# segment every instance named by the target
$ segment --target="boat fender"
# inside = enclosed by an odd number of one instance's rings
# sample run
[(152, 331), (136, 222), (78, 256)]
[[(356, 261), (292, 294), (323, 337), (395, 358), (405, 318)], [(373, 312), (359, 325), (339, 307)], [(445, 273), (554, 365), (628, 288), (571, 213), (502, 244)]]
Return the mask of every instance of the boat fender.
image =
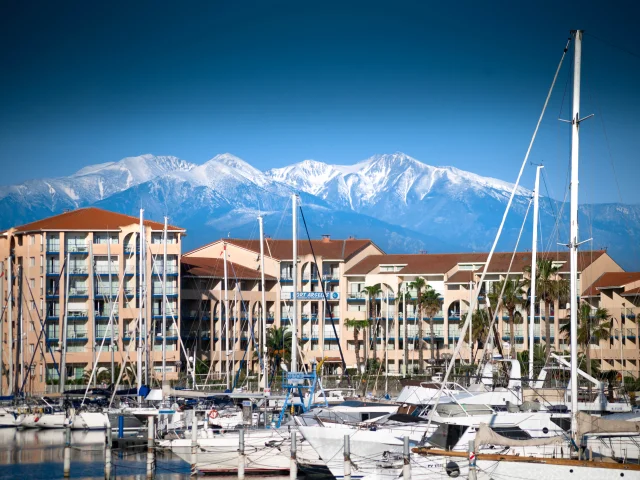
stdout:
[(446, 464), (445, 470), (448, 476), (452, 478), (457, 478), (460, 474), (460, 470), (459, 466), (456, 462), (450, 461)]

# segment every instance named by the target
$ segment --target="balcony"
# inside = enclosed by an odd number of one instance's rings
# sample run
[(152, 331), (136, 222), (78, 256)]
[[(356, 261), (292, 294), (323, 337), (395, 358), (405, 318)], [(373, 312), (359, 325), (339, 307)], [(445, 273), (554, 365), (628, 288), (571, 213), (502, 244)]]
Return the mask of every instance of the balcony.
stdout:
[[(106, 308), (104, 310), (98, 311), (95, 312), (95, 316), (97, 320), (107, 320), (112, 317), (111, 316), (112, 311), (110, 309)], [(113, 316), (116, 320), (118, 318), (119, 314), (118, 308), (114, 308), (113, 311)]]
[(78, 321), (87, 320), (88, 318), (88, 312), (85, 310), (70, 310), (68, 313), (68, 320), (71, 321)]
[(66, 252), (68, 253), (75, 254), (86, 254), (89, 252), (89, 248), (88, 244), (84, 243), (76, 243), (74, 244), (67, 244), (66, 248)]
[(88, 341), (88, 332), (85, 327), (81, 329), (79, 328), (67, 328), (67, 341)]
[(94, 270), (95, 274), (100, 275), (118, 275), (119, 269), (119, 265), (117, 264), (112, 264), (110, 270), (108, 265), (100, 265), (95, 267)]
[[(152, 274), (156, 276), (160, 276), (164, 275), (165, 269), (162, 265), (154, 265)], [(173, 275), (177, 275), (178, 273), (178, 267), (175, 265), (168, 265), (166, 268), (166, 274), (170, 276)]]
[(347, 294), (347, 302), (364, 302), (366, 299), (366, 293), (364, 292), (352, 292)]
[[(166, 311), (166, 316), (167, 318), (172, 317), (176, 317), (178, 313), (177, 309), (168, 307)], [(153, 315), (154, 319), (161, 319), (162, 317), (162, 309), (153, 309)]]
[[(165, 292), (166, 296), (169, 297), (177, 297), (179, 292), (177, 287), (166, 287)], [(154, 299), (155, 298), (162, 298), (163, 294), (163, 292), (161, 288), (157, 288), (159, 289), (154, 289), (152, 293)]]
[(126, 244), (125, 246), (124, 244), (124, 254), (130, 255), (134, 253), (139, 253), (139, 246), (130, 244)]
[(85, 287), (70, 287), (69, 290), (69, 298), (88, 298), (88, 289)]
[(132, 276), (136, 273), (136, 269), (135, 265), (126, 265), (124, 271), (125, 276)]
[(98, 287), (94, 289), (94, 297), (99, 298), (115, 298), (117, 295), (118, 288), (119, 287), (115, 286), (112, 288), (102, 286), (98, 286)]
[(280, 278), (280, 282), (283, 283), (292, 283), (293, 281), (293, 279), (292, 274), (291, 274), (287, 272), (281, 272)]
[(87, 267), (83, 265), (71, 264), (69, 267), (69, 275), (74, 276), (84, 276), (88, 275), (88, 269)]
[(46, 320), (58, 320), (60, 316), (59, 311), (49, 311), (46, 316)]
[(60, 244), (51, 242), (51, 243), (47, 242), (46, 249), (46, 254), (49, 255), (59, 255), (60, 251)]
[(46, 293), (46, 299), (58, 299), (59, 297), (59, 292), (56, 290), (49, 289)]
[(318, 276), (316, 273), (312, 274), (308, 274), (308, 273), (302, 275), (302, 282), (309, 282), (309, 281), (313, 282), (317, 282), (318, 280)]
[[(166, 332), (167, 339), (177, 339), (178, 335), (178, 330), (172, 324), (171, 326), (167, 325)], [(156, 338), (162, 338), (162, 329), (163, 328), (159, 327), (155, 329), (155, 334)], [(205, 333), (209, 333), (208, 329), (206, 332), (202, 331), (203, 335)]]
[(117, 327), (110, 327), (112, 328), (106, 326), (98, 325), (96, 329), (96, 340), (108, 339), (112, 339), (112, 334), (114, 334), (113, 339), (116, 340), (119, 338)]
[(60, 264), (55, 264), (51, 265), (49, 264), (47, 265), (46, 274), (48, 276), (60, 276), (61, 274)]
[(339, 282), (339, 274), (337, 273), (323, 273), (322, 278), (323, 282), (328, 282), (335, 283)]
[(135, 287), (124, 287), (124, 295), (127, 297), (133, 297), (136, 295), (136, 291)]

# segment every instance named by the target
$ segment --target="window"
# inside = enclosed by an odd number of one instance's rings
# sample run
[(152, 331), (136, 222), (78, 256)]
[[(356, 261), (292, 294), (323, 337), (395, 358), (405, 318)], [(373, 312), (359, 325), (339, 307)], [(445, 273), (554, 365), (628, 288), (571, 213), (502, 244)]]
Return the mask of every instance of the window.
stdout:
[(33, 354), (35, 350), (35, 345), (33, 344), (29, 344), (29, 353)]
[(35, 267), (35, 257), (30, 257), (29, 260), (29, 267)]
[(34, 310), (36, 309), (36, 305), (35, 301), (31, 300), (30, 303), (30, 310)]
[(30, 288), (33, 290), (34, 288), (35, 290), (35, 280), (34, 278), (30, 278), (29, 281)]
[(29, 235), (29, 245), (34, 245), (35, 243), (35, 236), (33, 235)]

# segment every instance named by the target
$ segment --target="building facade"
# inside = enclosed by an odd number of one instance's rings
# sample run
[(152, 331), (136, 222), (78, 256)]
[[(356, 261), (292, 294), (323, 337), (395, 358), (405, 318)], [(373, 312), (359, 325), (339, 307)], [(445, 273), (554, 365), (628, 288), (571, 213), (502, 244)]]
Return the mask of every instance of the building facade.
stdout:
[(140, 237), (141, 227), (138, 218), (94, 208), (83, 208), (7, 230), (0, 235), (0, 258), (3, 268), (1, 339), (2, 377), (2, 392), (16, 392), (37, 393), (55, 390), (60, 379), (61, 345), (66, 332), (66, 384), (86, 384), (92, 368), (97, 364), (103, 382), (109, 383), (112, 358), (116, 368), (126, 362), (135, 370), (137, 361), (136, 344), (138, 339), (149, 342), (149, 371), (157, 373), (161, 368), (161, 324), (163, 304), (163, 278), (166, 270), (167, 366), (168, 377), (177, 378), (178, 338), (180, 315), (180, 269), (181, 243), (185, 230), (172, 226), (168, 226), (167, 245), (167, 264), (164, 265), (163, 224), (145, 220), (143, 241)]
[[(298, 269), (299, 322), (298, 330), (302, 359), (305, 363), (324, 359), (325, 371), (340, 373), (340, 348), (349, 369), (357, 366), (356, 349), (363, 358), (365, 350), (376, 349), (376, 356), (392, 374), (416, 370), (421, 345), (425, 362), (451, 354), (460, 336), (460, 327), (469, 309), (472, 294), (488, 258), (488, 253), (387, 255), (368, 240), (333, 240), (327, 237), (313, 243), (319, 274), (313, 268), (313, 259), (307, 242), (299, 242), (297, 267), (293, 265), (291, 240), (265, 240), (265, 270), (268, 325), (289, 326), (292, 316), (293, 267)], [(254, 349), (260, 323), (260, 298), (259, 241), (226, 239), (218, 241), (184, 255), (182, 260), (183, 276), (183, 338), (189, 338), (200, 357), (213, 359), (211, 373), (222, 374), (225, 358), (229, 358), (237, 370), (245, 358), (255, 367), (255, 356), (243, 354)], [(495, 253), (480, 290), (479, 308), (486, 308), (492, 284), (505, 278), (522, 279), (527, 278), (526, 267), (531, 266), (531, 253)], [(420, 277), (439, 294), (442, 307), (434, 316), (434, 352), (430, 352), (431, 336), (427, 317), (423, 314), (423, 339), (419, 339), (415, 304), (417, 293), (410, 285)], [(511, 345), (507, 312), (501, 309), (497, 316), (497, 326), (505, 355), (528, 349), (530, 314), (524, 302), (516, 308), (520, 322), (514, 326), (515, 345)], [(579, 254), (579, 285), (590, 285), (605, 272), (621, 272), (622, 268), (604, 251), (584, 251)], [(567, 305), (557, 298), (549, 305), (550, 344), (557, 352), (567, 349), (569, 344), (559, 328), (568, 316)], [(225, 243), (228, 257), (228, 286), (231, 334), (224, 335), (221, 314), (224, 310), (223, 253)], [(349, 320), (367, 320), (373, 310), (380, 328), (375, 340), (349, 327)], [(557, 278), (569, 279), (569, 252), (546, 252), (538, 256), (551, 260), (558, 269)], [(541, 295), (535, 308), (534, 341), (545, 343), (545, 306)], [(380, 291), (371, 299), (364, 287), (380, 285)], [(407, 356), (403, 345), (405, 316), (407, 325)], [(399, 299), (402, 292), (407, 292), (410, 298), (404, 307)], [(463, 358), (470, 358), (469, 346), (466, 342), (461, 353)], [(327, 306), (322, 298), (322, 286), (328, 295)], [(225, 356), (227, 336), (230, 340), (229, 355)]]

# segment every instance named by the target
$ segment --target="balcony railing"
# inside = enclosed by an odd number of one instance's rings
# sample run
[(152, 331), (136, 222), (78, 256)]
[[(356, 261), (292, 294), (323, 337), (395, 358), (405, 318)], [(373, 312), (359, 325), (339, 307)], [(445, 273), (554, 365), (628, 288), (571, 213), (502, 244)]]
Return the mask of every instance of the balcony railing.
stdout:
[(59, 264), (56, 264), (52, 265), (47, 265), (46, 273), (49, 275), (59, 275), (60, 273), (60, 266)]
[(339, 280), (339, 274), (335, 273), (323, 273), (322, 277), (323, 281), (332, 281)]
[(47, 328), (45, 332), (48, 339), (59, 339), (59, 328), (54, 328), (56, 329), (51, 328)]
[(60, 251), (60, 244), (58, 243), (47, 243), (46, 248), (47, 253), (59, 253)]
[(365, 292), (352, 292), (347, 294), (347, 299), (352, 299), (350, 300), (357, 299), (361, 299), (363, 300), (367, 298)]
[[(153, 268), (153, 274), (156, 275), (163, 275), (165, 270), (162, 265), (155, 265)], [(166, 268), (166, 273), (169, 274), (174, 274), (178, 273), (178, 267), (175, 265), (168, 265)]]
[[(167, 308), (166, 312), (166, 316), (168, 317), (172, 316), (176, 316), (178, 313), (177, 309), (171, 308)], [(153, 316), (162, 316), (162, 309), (153, 309)]]
[(85, 310), (69, 310), (68, 315), (69, 319), (80, 318), (87, 318), (89, 313)]
[(76, 329), (71, 328), (67, 329), (67, 339), (84, 339), (88, 338), (88, 331), (85, 329)]
[[(97, 311), (95, 312), (96, 317), (110, 318), (111, 316), (111, 310), (107, 308), (103, 309), (105, 310)], [(113, 308), (113, 313), (114, 317), (118, 317), (119, 313), (119, 312), (118, 308)]]
[(74, 244), (68, 244), (66, 247), (66, 251), (70, 253), (88, 253), (89, 249), (89, 246), (85, 243), (76, 243)]
[(69, 290), (69, 296), (87, 296), (88, 294), (88, 289), (85, 287), (70, 287)]
[[(118, 332), (117, 328), (116, 328), (101, 327), (96, 329), (96, 338), (102, 339), (103, 338), (111, 338), (117, 339), (118, 337)], [(114, 335), (112, 338), (112, 333)]]
[(71, 265), (69, 268), (69, 274), (74, 275), (84, 275), (88, 274), (88, 269), (86, 266), (78, 265)]
[(102, 265), (98, 266), (95, 267), (94, 270), (96, 274), (107, 274), (111, 273), (113, 275), (117, 275), (119, 270), (119, 265), (117, 264), (112, 264), (110, 270), (108, 265), (106, 266)]
[[(176, 295), (179, 293), (177, 287), (167, 287), (165, 290), (165, 294), (168, 295)], [(153, 295), (156, 296), (162, 296), (163, 294), (162, 288), (158, 288), (154, 288), (153, 291)]]

